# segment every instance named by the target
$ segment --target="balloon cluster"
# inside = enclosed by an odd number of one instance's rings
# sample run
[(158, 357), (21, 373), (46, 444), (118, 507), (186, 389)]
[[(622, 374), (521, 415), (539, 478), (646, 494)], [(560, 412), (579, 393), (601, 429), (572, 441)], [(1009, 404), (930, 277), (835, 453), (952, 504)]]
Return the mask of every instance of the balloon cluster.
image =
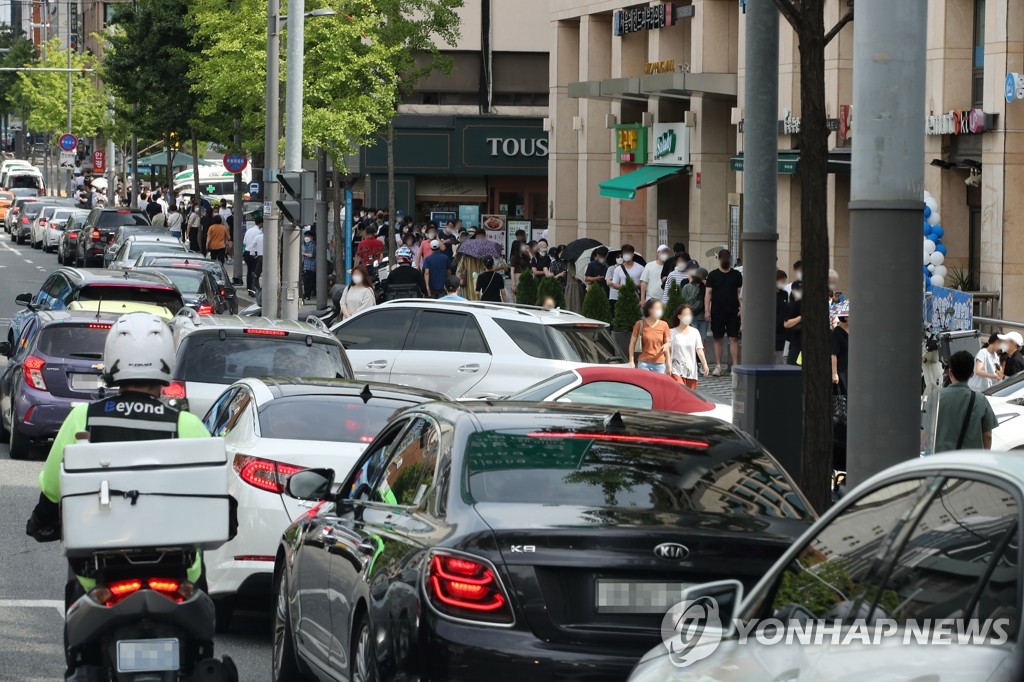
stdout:
[(947, 269), (944, 263), (947, 252), (947, 248), (942, 242), (944, 231), (941, 225), (941, 217), (938, 211), (938, 204), (933, 195), (926, 191), (924, 193), (923, 250), (923, 276), (930, 285), (940, 287), (944, 286), (947, 273)]

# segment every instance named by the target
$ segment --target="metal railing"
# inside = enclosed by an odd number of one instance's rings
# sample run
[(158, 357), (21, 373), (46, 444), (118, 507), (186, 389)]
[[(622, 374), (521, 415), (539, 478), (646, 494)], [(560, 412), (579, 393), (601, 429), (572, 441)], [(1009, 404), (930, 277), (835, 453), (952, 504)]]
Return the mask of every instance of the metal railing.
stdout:
[(1017, 322), (993, 318), (975, 316), (973, 319), (976, 327), (983, 333), (990, 333), (993, 331), (1002, 330), (1007, 328), (1024, 330), (1024, 322)]

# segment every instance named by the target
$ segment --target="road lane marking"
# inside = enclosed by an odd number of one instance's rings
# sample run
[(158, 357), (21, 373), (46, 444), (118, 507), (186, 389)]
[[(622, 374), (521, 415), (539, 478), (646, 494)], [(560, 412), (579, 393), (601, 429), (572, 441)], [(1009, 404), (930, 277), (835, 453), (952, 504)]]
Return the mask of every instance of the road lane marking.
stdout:
[(34, 263), (33, 262), (33, 261), (28, 259), (24, 259), (25, 263), (30, 264)]
[(63, 617), (65, 610), (65, 603), (61, 600), (36, 600), (0, 599), (0, 609), (5, 608), (55, 608)]

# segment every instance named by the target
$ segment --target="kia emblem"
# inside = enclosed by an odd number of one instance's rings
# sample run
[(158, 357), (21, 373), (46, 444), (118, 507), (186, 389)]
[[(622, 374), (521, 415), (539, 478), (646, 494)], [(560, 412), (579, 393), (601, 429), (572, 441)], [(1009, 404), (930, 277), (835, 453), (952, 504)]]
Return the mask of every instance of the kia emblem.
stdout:
[(686, 559), (689, 554), (689, 549), (684, 545), (677, 543), (664, 543), (657, 545), (654, 549), (655, 553), (659, 558), (680, 561)]

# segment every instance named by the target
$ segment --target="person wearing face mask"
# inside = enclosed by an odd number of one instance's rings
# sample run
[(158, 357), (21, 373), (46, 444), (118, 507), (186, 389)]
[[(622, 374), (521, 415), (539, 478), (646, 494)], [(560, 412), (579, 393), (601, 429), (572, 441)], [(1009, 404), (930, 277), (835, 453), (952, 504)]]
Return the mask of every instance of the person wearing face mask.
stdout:
[(677, 241), (673, 246), (672, 253), (664, 264), (661, 274), (661, 279), (666, 292), (668, 288), (667, 279), (674, 270), (676, 263), (681, 256), (684, 262), (689, 262), (691, 258), (687, 251), (685, 244)]
[(686, 271), (689, 275), (689, 282), (683, 286), (683, 295), (693, 314), (692, 326), (697, 329), (703, 338), (707, 338), (708, 326), (704, 312), (704, 306), (708, 273), (706, 269), (700, 267), (696, 261), (691, 260), (687, 263)]
[(664, 266), (672, 254), (672, 252), (667, 245), (663, 244), (658, 247), (656, 260), (646, 264), (641, 274), (639, 282), (640, 290), (640, 300), (644, 302), (650, 299), (664, 300), (663, 282), (661, 274)]
[(698, 360), (703, 370), (704, 377), (710, 373), (710, 368), (706, 359), (702, 336), (698, 330), (691, 326), (693, 321), (693, 312), (689, 305), (683, 304), (674, 312), (669, 322), (671, 343), (670, 352), (672, 378), (692, 389), (696, 389), (698, 384)]
[(361, 265), (353, 268), (351, 275), (351, 284), (345, 288), (340, 298), (340, 306), (342, 318), (345, 319), (376, 304), (376, 300), (369, 275), (365, 267)]
[(588, 286), (595, 283), (603, 287), (606, 293), (608, 292), (608, 285), (606, 281), (608, 270), (606, 260), (609, 252), (607, 247), (602, 246), (597, 248), (592, 252), (590, 261), (587, 265), (584, 275), (584, 280)]
[(546, 240), (540, 240), (537, 244), (537, 252), (531, 261), (530, 265), (532, 273), (535, 277), (551, 277), (550, 267), (552, 263), (552, 259), (548, 253), (548, 244)]
[(625, 285), (627, 278), (632, 279), (634, 283), (638, 282), (643, 272), (643, 266), (635, 262), (635, 248), (630, 244), (624, 244), (621, 249), (621, 258), (617, 258), (615, 267), (611, 269), (611, 277), (609, 283), (611, 288), (609, 296), (613, 316), (619, 295), (619, 290)]
[(1024, 339), (1019, 332), (1010, 332), (1007, 334), (999, 336), (999, 340), (1003, 342), (1000, 349), (1004, 352), (1006, 356), (1003, 365), (1003, 372), (1006, 379), (1024, 371), (1024, 355), (1022, 355), (1021, 350), (1024, 345)]
[(969, 387), (973, 390), (982, 392), (1003, 379), (1002, 371), (1000, 365), (999, 351), (1002, 343), (998, 333), (992, 333), (987, 342), (978, 352), (975, 357), (975, 367), (974, 374), (968, 382)]
[[(630, 341), (630, 366), (643, 370), (671, 375), (671, 339), (669, 325), (663, 319), (663, 304), (660, 300), (650, 299), (643, 304), (643, 318), (637, 322), (632, 331)], [(633, 356), (639, 340), (640, 349), (638, 358), (634, 360)]]
[(303, 298), (306, 301), (313, 301), (316, 297), (316, 258), (317, 246), (314, 234), (312, 230), (307, 230), (303, 235), (303, 242), (301, 247)]
[(712, 330), (715, 365), (712, 374), (717, 377), (724, 373), (721, 365), (723, 338), (727, 336), (729, 340), (730, 358), (733, 364), (739, 363), (739, 342), (742, 288), (743, 282), (742, 274), (733, 269), (733, 261), (731, 253), (727, 248), (718, 253), (719, 267), (710, 273), (706, 283), (705, 306), (705, 316), (709, 320)]
[(419, 248), (419, 257), (416, 265), (421, 268), (424, 261), (434, 253), (430, 245), (433, 240), (437, 239), (437, 225), (432, 222), (427, 224), (425, 231), (425, 237)]
[(789, 346), (786, 361), (788, 365), (796, 366), (799, 357), (802, 351), (802, 335), (801, 331), (802, 311), (803, 281), (797, 281), (792, 284), (790, 299), (784, 321), (784, 327), (787, 333), (787, 339)]
[(696, 271), (698, 267), (696, 263), (680, 255), (675, 258), (672, 269), (665, 280), (663, 288), (662, 301), (667, 304), (672, 285), (674, 282), (681, 291), (689, 281), (692, 273)]
[(784, 325), (790, 297), (786, 290), (788, 276), (783, 270), (777, 270), (776, 283), (776, 364), (785, 364), (785, 348), (787, 332)]

